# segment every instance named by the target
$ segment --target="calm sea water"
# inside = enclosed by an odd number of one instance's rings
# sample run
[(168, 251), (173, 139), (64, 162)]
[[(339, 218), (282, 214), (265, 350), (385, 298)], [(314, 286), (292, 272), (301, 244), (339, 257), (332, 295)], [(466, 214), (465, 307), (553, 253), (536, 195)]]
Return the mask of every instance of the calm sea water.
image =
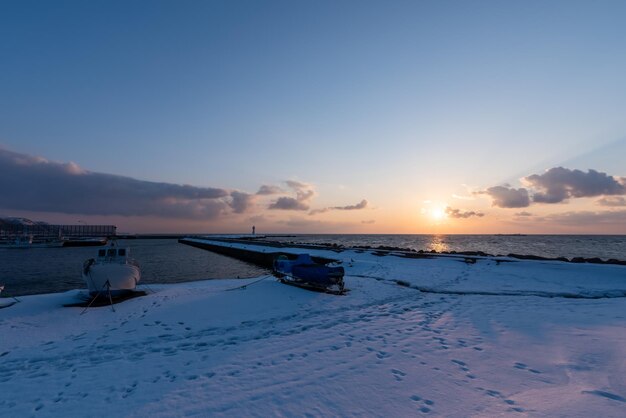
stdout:
[[(268, 272), (255, 266), (199, 249), (178, 243), (176, 239), (139, 239), (135, 240), (118, 240), (119, 245), (129, 247), (132, 257), (139, 262), (142, 274), (141, 283), (171, 283), (209, 279), (257, 277)], [(64, 248), (0, 249), (0, 284), (5, 284), (6, 295), (14, 296), (58, 292), (85, 287), (81, 274), (83, 262), (94, 257), (99, 247), (70, 247)]]
[[(495, 255), (512, 253), (550, 257), (578, 257), (626, 260), (626, 236), (593, 236), (539, 235), (517, 236), (481, 235), (297, 235), (285, 237), (270, 237), (269, 239), (284, 242), (307, 243), (333, 243), (346, 246), (367, 245), (373, 247), (388, 246), (431, 251), (482, 251)], [(175, 239), (139, 239), (135, 240), (119, 240), (120, 245), (130, 247), (132, 256), (140, 263), (142, 271), (142, 283), (171, 283), (210, 279), (260, 276), (268, 273), (268, 271), (237, 260), (178, 243)], [(94, 256), (98, 247), (60, 248), (16, 250), (0, 249), (0, 284), (6, 284), (6, 295), (16, 296), (30, 294), (57, 292), (84, 287), (80, 271), (85, 260)]]
[(495, 255), (505, 255), (511, 253), (549, 257), (578, 257), (626, 260), (626, 235), (607, 236), (572, 235), (421, 235), (297, 235), (285, 237), (275, 237), (270, 239), (283, 242), (312, 243), (333, 243), (346, 246), (365, 245), (373, 247), (387, 246), (429, 251), (481, 251)]

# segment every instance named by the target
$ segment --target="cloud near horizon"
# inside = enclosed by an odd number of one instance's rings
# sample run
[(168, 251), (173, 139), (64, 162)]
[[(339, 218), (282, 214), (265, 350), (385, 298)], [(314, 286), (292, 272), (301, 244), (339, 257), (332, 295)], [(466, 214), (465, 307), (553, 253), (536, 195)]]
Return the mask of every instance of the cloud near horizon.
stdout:
[[(64, 163), (11, 151), (0, 147), (0, 210), (92, 216), (149, 217), (195, 221), (211, 221), (223, 217), (248, 213), (257, 220), (266, 219), (258, 212), (268, 207), (257, 204), (262, 198), (291, 191), (292, 196), (281, 196), (269, 205), (269, 209), (308, 211), (316, 193), (313, 185), (293, 180), (284, 181), (284, 186), (262, 185), (256, 193), (217, 187), (204, 187), (140, 180), (130, 177), (89, 171), (72, 162)], [(337, 210), (352, 210), (366, 207), (368, 201), (364, 200), (355, 205), (331, 207)]]
[(538, 192), (534, 192), (533, 201), (539, 203), (559, 203), (572, 198), (593, 197), (615, 195), (622, 195), (626, 193), (626, 188), (623, 183), (623, 179), (619, 179), (601, 172), (591, 169), (586, 172), (577, 169), (573, 170), (561, 167), (554, 167), (539, 175), (535, 174), (524, 178), (523, 181)]
[[(291, 180), (287, 180), (285, 184), (296, 193), (296, 197), (281, 196), (275, 201), (269, 205), (268, 209), (275, 210), (289, 210), (304, 211), (309, 210), (311, 201), (315, 195), (315, 192), (313, 186), (309, 184)], [(279, 190), (278, 186), (266, 186), (273, 189), (270, 190)]]
[(519, 208), (528, 207), (530, 204), (530, 197), (527, 189), (523, 188), (516, 189), (506, 186), (496, 186), (488, 188), (486, 191), (476, 192), (479, 194), (488, 194), (492, 199), (492, 206), (503, 208)]
[(612, 207), (619, 207), (626, 206), (626, 198), (618, 196), (610, 196), (612, 197), (607, 197), (599, 199), (596, 203), (601, 206)]
[[(549, 204), (566, 203), (569, 199), (604, 196), (618, 196), (626, 194), (626, 179), (609, 175), (605, 173), (590, 169), (586, 172), (576, 169), (572, 170), (562, 167), (554, 167), (541, 174), (536, 174), (525, 177), (521, 181), (527, 186), (516, 189), (508, 185), (491, 187), (485, 190), (475, 193), (489, 195), (492, 199), (492, 205), (501, 208), (522, 208), (527, 207), (534, 203), (544, 203)], [(610, 202), (619, 202), (619, 200), (600, 199), (597, 203), (607, 206), (621, 206), (619, 205), (611, 205)]]
[(460, 219), (465, 219), (473, 217), (483, 217), (484, 213), (473, 211), (462, 211), (459, 209), (455, 209), (449, 206), (445, 208), (445, 213), (450, 217)]
[(241, 213), (245, 212), (253, 202), (252, 195), (242, 192), (221, 188), (203, 187), (139, 180), (129, 177), (88, 171), (73, 163), (59, 163), (42, 158), (0, 149), (0, 189), (2, 193), (0, 207), (4, 209), (91, 215), (119, 215), (124, 216), (153, 215), (159, 217), (204, 220), (209, 220), (230, 212)]
[(229, 205), (235, 213), (244, 213), (248, 211), (254, 204), (256, 200), (256, 195), (244, 192), (238, 191), (231, 191), (230, 195), (232, 199), (229, 203)]
[(613, 210), (611, 211), (602, 211), (598, 212), (592, 211), (585, 211), (569, 212), (547, 215), (543, 217), (537, 218), (538, 221), (562, 225), (569, 226), (600, 225), (608, 226), (625, 225), (626, 223), (626, 210)]
[(259, 189), (256, 194), (259, 195), (274, 195), (284, 193), (284, 190), (278, 186), (272, 185), (261, 185)]
[(364, 199), (358, 203), (353, 205), (341, 206), (337, 206), (311, 210), (309, 214), (313, 215), (321, 213), (325, 213), (329, 211), (336, 210), (350, 211), (351, 210), (359, 210), (364, 209), (368, 207), (368, 200)]

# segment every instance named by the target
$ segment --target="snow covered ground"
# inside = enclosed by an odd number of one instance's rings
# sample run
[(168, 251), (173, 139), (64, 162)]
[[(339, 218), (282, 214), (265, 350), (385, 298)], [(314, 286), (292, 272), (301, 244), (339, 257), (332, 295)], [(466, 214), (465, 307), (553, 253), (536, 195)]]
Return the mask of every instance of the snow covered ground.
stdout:
[(243, 289), (226, 291), (254, 280), (222, 280), (153, 286), (154, 293), (115, 305), (115, 313), (108, 307), (94, 308), (79, 316), (82, 308), (64, 308), (61, 304), (73, 301), (80, 291), (23, 297), (22, 302), (0, 310), (0, 416), (260, 416), (537, 416), (624, 417), (626, 406), (626, 267), (619, 266), (523, 261), (499, 263), (486, 258), (471, 265), (455, 258), (415, 259), (374, 255), (370, 252), (314, 250), (308, 252), (342, 260), (349, 292), (345, 297), (316, 293), (280, 284), (271, 277)]

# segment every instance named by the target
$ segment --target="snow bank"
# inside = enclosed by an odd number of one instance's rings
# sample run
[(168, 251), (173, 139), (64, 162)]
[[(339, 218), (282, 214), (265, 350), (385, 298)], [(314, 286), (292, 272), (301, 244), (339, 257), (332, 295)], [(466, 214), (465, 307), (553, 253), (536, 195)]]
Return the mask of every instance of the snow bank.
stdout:
[[(524, 261), (500, 263), (485, 259), (470, 265), (458, 259), (409, 259), (389, 255), (381, 258), (368, 252), (315, 250), (310, 253), (340, 260), (346, 269), (346, 286), (352, 290), (345, 296), (328, 295), (285, 286), (269, 278), (243, 289), (226, 291), (255, 280), (224, 280), (153, 286), (154, 293), (116, 305), (114, 313), (107, 307), (92, 309), (80, 316), (81, 309), (60, 307), (76, 298), (79, 291), (23, 297), (22, 302), (0, 311), (0, 410), (8, 416), (285, 416), (556, 416), (623, 416), (626, 404), (626, 298), (620, 297), (626, 290), (626, 268), (619, 266)], [(562, 297), (568, 295), (603, 298), (597, 299)]]

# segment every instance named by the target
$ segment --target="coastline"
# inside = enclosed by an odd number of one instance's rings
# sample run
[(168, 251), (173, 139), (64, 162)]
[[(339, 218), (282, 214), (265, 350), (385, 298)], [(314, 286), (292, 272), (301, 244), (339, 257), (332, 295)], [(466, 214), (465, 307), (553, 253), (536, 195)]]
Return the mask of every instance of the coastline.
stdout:
[[(97, 416), (103, 411), (118, 416), (201, 416), (336, 415), (413, 416), (422, 414), (477, 416), (511, 414), (522, 416), (586, 415), (621, 416), (626, 400), (623, 359), (626, 355), (626, 283), (623, 279), (626, 266), (575, 264), (547, 261), (520, 261), (498, 264), (485, 259), (469, 264), (452, 259), (380, 257), (369, 252), (312, 250), (316, 256), (340, 257), (346, 270), (347, 296), (337, 296), (305, 291), (267, 278), (242, 290), (224, 291), (259, 279), (227, 279), (152, 286), (154, 293), (116, 305), (114, 313), (107, 307), (92, 309), (79, 316), (81, 308), (62, 308), (62, 303), (74, 298), (79, 291), (23, 297), (22, 302), (0, 312), (3, 337), (0, 347), (0, 407), (12, 415), (66, 416), (70, 415)], [(421, 292), (415, 286), (428, 286), (439, 293)], [(501, 293), (488, 295), (471, 293), (486, 290)], [(568, 293), (580, 294), (581, 298), (568, 298)], [(406, 281), (410, 286), (398, 285), (397, 280)]]

